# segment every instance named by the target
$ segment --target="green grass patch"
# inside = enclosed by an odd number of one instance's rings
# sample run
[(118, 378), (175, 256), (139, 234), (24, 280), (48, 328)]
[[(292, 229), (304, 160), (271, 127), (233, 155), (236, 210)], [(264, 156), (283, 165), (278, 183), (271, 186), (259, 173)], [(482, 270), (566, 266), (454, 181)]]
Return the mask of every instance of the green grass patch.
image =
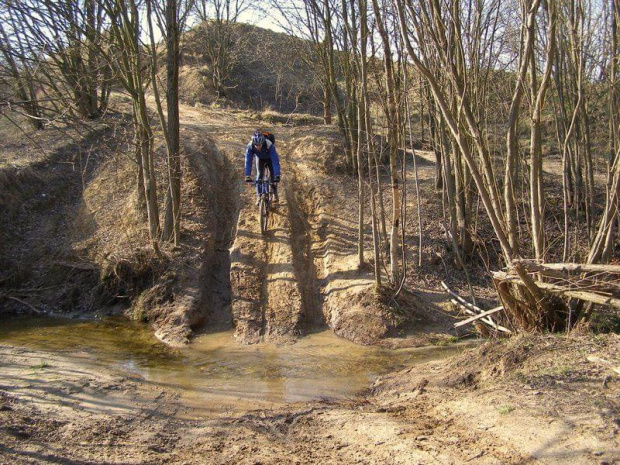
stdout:
[(445, 346), (459, 342), (460, 339), (456, 336), (450, 336), (445, 338), (437, 339), (432, 341), (431, 344), (437, 346)]
[(510, 413), (516, 409), (514, 406), (510, 406), (506, 405), (505, 406), (501, 406), (498, 408), (498, 412), (503, 415), (509, 414)]
[(51, 365), (46, 362), (41, 362), (41, 363), (34, 365), (32, 365), (28, 368), (33, 369), (43, 369), (51, 367)]

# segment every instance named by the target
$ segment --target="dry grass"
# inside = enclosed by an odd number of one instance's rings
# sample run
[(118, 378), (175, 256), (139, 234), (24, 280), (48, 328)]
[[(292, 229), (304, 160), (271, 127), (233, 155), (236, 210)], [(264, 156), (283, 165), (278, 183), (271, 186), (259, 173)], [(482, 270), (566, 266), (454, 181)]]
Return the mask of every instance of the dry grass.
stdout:
[(309, 114), (302, 113), (300, 114), (297, 113), (285, 114), (272, 110), (266, 110), (256, 114), (256, 118), (260, 121), (265, 121), (272, 124), (279, 124), (288, 126), (324, 125), (324, 119), (320, 117)]
[(32, 186), (44, 184), (45, 180), (41, 174), (29, 167), (25, 167), (20, 169), (16, 169), (6, 168), (0, 169), (0, 207), (10, 214), (14, 214), (21, 204), (30, 194), (30, 190)]

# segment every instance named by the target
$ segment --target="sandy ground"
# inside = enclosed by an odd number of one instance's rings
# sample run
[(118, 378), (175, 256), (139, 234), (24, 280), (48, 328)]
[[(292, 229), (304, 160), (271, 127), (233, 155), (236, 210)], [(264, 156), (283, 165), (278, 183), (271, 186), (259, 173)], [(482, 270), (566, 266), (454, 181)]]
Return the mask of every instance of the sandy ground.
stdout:
[[(620, 381), (604, 368), (586, 363), (586, 354), (609, 357), (620, 345), (616, 335), (596, 340), (579, 338), (569, 341), (558, 338), (519, 338), (509, 343), (490, 343), (442, 363), (434, 362), (398, 372), (378, 380), (366, 396), (347, 401), (300, 403), (281, 408), (185, 420), (188, 413), (176, 394), (137, 377), (128, 378), (108, 369), (92, 371), (74, 359), (38, 351), (0, 347), (2, 366), (0, 378), (0, 462), (5, 463), (398, 463), (501, 463), (600, 464), (620, 461), (618, 413)], [(584, 352), (576, 361), (574, 354), (575, 345)]]

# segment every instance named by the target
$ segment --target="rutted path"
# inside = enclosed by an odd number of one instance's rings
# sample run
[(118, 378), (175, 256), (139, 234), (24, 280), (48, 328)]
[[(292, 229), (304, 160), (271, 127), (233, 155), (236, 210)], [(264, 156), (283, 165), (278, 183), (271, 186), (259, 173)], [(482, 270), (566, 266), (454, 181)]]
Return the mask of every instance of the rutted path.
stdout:
[[(301, 335), (308, 323), (317, 322), (314, 318), (308, 317), (307, 312), (314, 313), (314, 307), (308, 304), (317, 298), (319, 292), (309, 283), (313, 283), (311, 260), (304, 260), (300, 250), (304, 246), (298, 242), (302, 236), (303, 219), (293, 194), (294, 178), (290, 177), (290, 167), (286, 160), (286, 145), (276, 142), (283, 164), (283, 181), (280, 185), (280, 201), (271, 212), (267, 234), (261, 235), (253, 185), (248, 186), (242, 195), (236, 238), (231, 253), (231, 283), (235, 297), (232, 303), (232, 311), (235, 324), (235, 335), (242, 342), (251, 344), (264, 340), (279, 343), (291, 342)], [(238, 153), (244, 153), (242, 144)]]
[[(198, 155), (205, 170), (225, 168), (226, 189), (209, 187), (209, 194), (216, 195), (226, 218), (218, 227), (225, 230), (216, 241), (215, 268), (215, 286), (204, 286), (207, 293), (206, 328), (234, 325), (236, 337), (240, 343), (253, 344), (263, 341), (289, 344), (313, 328), (328, 326), (337, 335), (361, 344), (382, 344), (388, 346), (423, 345), (437, 333), (443, 334), (449, 322), (441, 321), (436, 311), (420, 303), (416, 296), (403, 294), (396, 310), (381, 301), (373, 290), (372, 267), (358, 267), (357, 248), (357, 183), (334, 170), (333, 161), (343, 158), (337, 133), (331, 128), (318, 126), (291, 128), (261, 124), (241, 113), (183, 106), (183, 127), (208, 144), (204, 154)], [(280, 185), (280, 201), (272, 212), (267, 234), (260, 234), (254, 185), (243, 181), (245, 145), (256, 127), (274, 130), (282, 167), (282, 181)], [(412, 324), (416, 329), (410, 339), (386, 340), (401, 324)], [(365, 241), (371, 241), (368, 227)], [(223, 293), (223, 297), (214, 296), (214, 291)]]
[[(226, 178), (234, 186), (214, 192), (221, 197), (220, 202), (231, 211), (221, 227), (225, 232), (215, 246), (216, 251), (228, 246), (231, 252), (214, 260), (216, 270), (229, 270), (230, 286), (228, 300), (208, 299), (207, 326), (217, 326), (232, 321), (239, 342), (250, 344), (266, 341), (281, 343), (294, 342), (308, 328), (324, 323), (320, 305), (320, 297), (311, 250), (311, 228), (304, 210), (297, 203), (299, 199), (292, 161), (288, 155), (287, 139), (291, 130), (278, 127), (276, 144), (283, 164), (283, 181), (280, 185), (280, 202), (272, 208), (267, 235), (260, 234), (254, 185), (243, 183), (243, 156), (246, 143), (257, 124), (248, 120), (232, 121), (230, 117), (212, 117), (207, 109), (183, 111), (185, 128), (197, 133), (203, 132), (213, 140), (212, 154), (205, 153), (203, 162), (199, 163), (206, 171), (209, 166), (222, 169), (214, 159), (223, 158), (227, 173)], [(225, 278), (221, 272), (215, 272), (218, 282)], [(214, 291), (207, 291), (213, 297)]]
[(231, 283), (235, 297), (232, 303), (232, 311), (235, 322), (235, 335), (242, 342), (255, 343), (263, 339), (278, 342), (285, 342), (299, 335), (302, 316), (301, 299), (292, 259), (293, 255), (291, 244), (291, 228), (287, 213), (289, 208), (285, 195), (280, 196), (281, 201), (272, 212), (267, 235), (261, 235), (257, 214), (257, 208), (254, 204), (255, 194), (250, 186), (242, 196), (236, 238), (231, 253)]

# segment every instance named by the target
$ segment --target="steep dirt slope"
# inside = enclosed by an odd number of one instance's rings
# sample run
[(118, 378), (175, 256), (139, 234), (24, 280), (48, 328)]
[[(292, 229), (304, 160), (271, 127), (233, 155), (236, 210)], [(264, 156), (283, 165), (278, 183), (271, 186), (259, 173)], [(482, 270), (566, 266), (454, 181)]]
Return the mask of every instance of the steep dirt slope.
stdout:
[[(307, 283), (316, 286), (314, 292), (318, 298), (311, 304), (333, 331), (340, 336), (362, 344), (417, 345), (443, 337), (450, 326), (449, 319), (429, 304), (407, 291), (403, 292), (397, 300), (390, 300), (389, 295), (382, 296), (375, 294), (370, 252), (366, 252), (367, 267), (358, 268), (357, 240), (358, 198), (357, 180), (338, 171), (338, 161), (343, 158), (339, 137), (334, 128), (299, 128), (291, 131), (286, 145), (289, 174), (294, 187), (291, 191), (295, 198), (300, 215), (302, 250), (308, 272)], [(409, 329), (415, 335), (409, 339), (393, 339), (388, 336), (395, 336), (403, 329)], [(366, 249), (372, 242), (371, 231), (368, 225), (365, 231)], [(366, 215), (370, 209), (366, 204)]]
[[(307, 330), (327, 322), (341, 335), (364, 343), (374, 342), (388, 331), (388, 323), (381, 321), (374, 328), (372, 318), (385, 318), (386, 307), (375, 302), (368, 296), (372, 283), (367, 272), (358, 272), (350, 255), (355, 253), (354, 230), (346, 234), (339, 221), (326, 222), (325, 218), (334, 215), (326, 204), (339, 201), (338, 195), (355, 195), (355, 193), (316, 192), (307, 180), (314, 177), (315, 166), (308, 166), (305, 161), (307, 153), (296, 149), (306, 142), (295, 135), (305, 131), (280, 127), (274, 128), (283, 171), (283, 180), (280, 186), (280, 201), (272, 213), (268, 233), (261, 236), (259, 225), (253, 184), (243, 185), (243, 156), (245, 145), (256, 126), (251, 120), (208, 109), (185, 109), (185, 123), (195, 129), (201, 128), (210, 135), (237, 174), (231, 178), (240, 188), (235, 236), (230, 251), (231, 312), (236, 336), (242, 343), (256, 343), (264, 340), (279, 343), (293, 341)], [(366, 312), (359, 306), (350, 307), (351, 299), (366, 300)], [(331, 263), (340, 255), (341, 269), (334, 268)], [(324, 311), (323, 300), (330, 302), (332, 310)], [(362, 317), (340, 317), (346, 311)], [(324, 178), (323, 183), (332, 184), (338, 180)], [(320, 156), (323, 160), (327, 154), (321, 152)]]
[(216, 249), (221, 250), (221, 272), (217, 272), (219, 282), (230, 280), (231, 292), (229, 301), (213, 306), (215, 314), (206, 321), (208, 326), (233, 324), (239, 342), (254, 343), (264, 340), (276, 342), (290, 342), (302, 333), (302, 322), (306, 321), (294, 265), (288, 199), (286, 192), (286, 181), (281, 184), (280, 202), (272, 212), (268, 235), (261, 235), (257, 217), (256, 196), (253, 185), (243, 182), (243, 171), (245, 146), (256, 126), (241, 113), (230, 113), (206, 109), (183, 107), (183, 126), (189, 130), (202, 132), (209, 135), (218, 151), (226, 161), (230, 175), (227, 181), (232, 187), (219, 200), (229, 209), (232, 222), (225, 227), (225, 236)]
[[(322, 310), (325, 320), (336, 334), (360, 343), (374, 343), (387, 334), (391, 324), (388, 313), (390, 309), (375, 298), (372, 290), (374, 283), (370, 268), (359, 269), (357, 255), (357, 192), (354, 179), (332, 173), (324, 167), (333, 159), (342, 156), (342, 148), (332, 129), (314, 130), (309, 134), (301, 129), (294, 132), (289, 143), (290, 174), (296, 187), (295, 194), (308, 220), (309, 241), (322, 301)], [(368, 233), (364, 239), (370, 240)]]
[(31, 312), (38, 313), (94, 310), (107, 297), (98, 286), (100, 267), (96, 264), (84, 263), (81, 251), (75, 248), (75, 242), (92, 227), (94, 223), (78, 224), (84, 209), (86, 186), (94, 180), (117, 147), (113, 134), (116, 127), (123, 124), (122, 118), (111, 116), (107, 122), (96, 122), (76, 128), (51, 128), (40, 134), (7, 129), (8, 121), (1, 121), (0, 137), (3, 141), (0, 150), (0, 312)]
[[(221, 154), (204, 128), (183, 127), (183, 177), (184, 217), (181, 243), (178, 248), (162, 242), (163, 255), (157, 256), (149, 245), (144, 219), (136, 205), (135, 167), (125, 145), (129, 122), (120, 112), (87, 127), (50, 128), (39, 134), (12, 132), (0, 125), (0, 133), (5, 139), (0, 148), (0, 312), (71, 313), (96, 312), (123, 312), (132, 318), (150, 322), (158, 338), (172, 345), (184, 345), (197, 325), (205, 321), (215, 326), (230, 326), (232, 317), (223, 310), (230, 302), (228, 250), (236, 221), (238, 184), (230, 181), (229, 159)], [(159, 143), (156, 170), (159, 176), (166, 168), (163, 162), (163, 146)], [(126, 102), (122, 96), (113, 95), (115, 103), (122, 111)], [(166, 187), (159, 178), (160, 192)]]
[[(176, 282), (171, 291), (175, 297), (168, 302), (154, 301), (146, 311), (156, 330), (156, 337), (171, 345), (182, 345), (187, 344), (194, 328), (206, 324), (215, 327), (229, 327), (231, 323), (230, 313), (226, 310), (230, 303), (230, 287), (228, 276), (230, 265), (228, 249), (232, 237), (237, 209), (237, 185), (233, 180), (234, 175), (228, 159), (219, 151), (212, 138), (205, 138), (203, 131), (190, 127), (183, 127), (183, 147), (188, 156), (186, 170), (184, 193), (186, 197), (183, 232), (184, 237), (182, 248), (171, 253), (183, 261), (181, 265), (173, 267), (163, 279), (169, 278)], [(154, 296), (157, 300), (162, 293), (155, 290)]]
[(262, 339), (275, 342), (283, 342), (300, 335), (303, 310), (300, 293), (298, 287), (299, 283), (293, 265), (293, 254), (291, 246), (291, 228), (287, 213), (289, 208), (285, 194), (281, 196), (282, 201), (272, 210), (268, 233), (262, 237), (258, 221), (257, 208), (254, 204), (255, 194), (249, 187), (242, 200), (245, 206), (241, 210), (237, 227), (237, 237), (231, 252), (231, 285), (236, 292), (232, 310), (235, 318), (235, 335), (243, 342), (254, 343)]
[[(286, 179), (280, 186), (280, 202), (273, 205), (266, 235), (261, 234), (257, 211), (255, 204), (256, 195), (253, 184), (248, 184), (242, 193), (236, 239), (231, 250), (231, 284), (233, 291), (232, 311), (235, 323), (235, 335), (243, 343), (254, 343), (264, 340), (280, 343), (292, 341), (302, 333), (306, 310), (301, 298), (300, 286), (304, 284), (296, 272), (292, 241), (292, 229), (290, 219), (290, 197), (285, 193), (289, 190)], [(247, 132), (239, 135), (239, 143), (235, 148), (241, 162), (246, 140), (250, 139)], [(240, 163), (239, 178), (243, 175)]]

